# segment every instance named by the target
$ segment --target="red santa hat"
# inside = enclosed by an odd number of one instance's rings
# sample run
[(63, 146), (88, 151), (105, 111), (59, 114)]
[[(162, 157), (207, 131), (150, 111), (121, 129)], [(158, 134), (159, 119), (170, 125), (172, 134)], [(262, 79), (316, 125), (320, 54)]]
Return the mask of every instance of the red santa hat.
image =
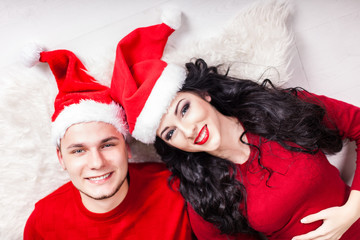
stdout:
[(110, 96), (110, 89), (96, 82), (94, 78), (88, 74), (86, 69), (79, 59), (77, 58), (75, 54), (67, 50), (57, 50), (53, 51), (43, 51), (39, 52), (39, 62), (47, 62), (55, 77), (59, 91), (56, 97), (54, 105), (54, 113), (52, 117), (52, 140), (59, 147), (60, 140), (64, 135), (66, 131), (71, 125), (84, 122), (88, 122), (99, 121), (111, 124), (121, 133), (126, 137), (127, 129), (127, 125), (125, 119), (125, 113), (121, 106), (114, 102)]
[(167, 63), (161, 59), (168, 38), (180, 24), (181, 18), (181, 13), (179, 12), (169, 18), (163, 19), (164, 23), (152, 26), (140, 28), (134, 30), (126, 36), (118, 43), (111, 87), (111, 96), (124, 107), (130, 132), (134, 138), (144, 143), (153, 143), (156, 136), (156, 131), (163, 115), (167, 110), (172, 100), (183, 85), (186, 76), (186, 72), (184, 68), (173, 64)]

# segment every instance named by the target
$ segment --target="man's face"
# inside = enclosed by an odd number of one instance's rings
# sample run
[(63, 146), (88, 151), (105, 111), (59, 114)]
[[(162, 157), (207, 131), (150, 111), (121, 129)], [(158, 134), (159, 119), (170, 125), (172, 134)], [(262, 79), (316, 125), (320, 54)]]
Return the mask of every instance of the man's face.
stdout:
[(122, 200), (126, 195), (128, 188), (127, 176), (128, 168), (128, 154), (126, 144), (122, 134), (118, 132), (113, 125), (102, 122), (77, 123), (68, 128), (64, 136), (61, 140), (61, 146), (57, 152), (60, 163), (64, 169), (68, 171), (71, 180), (74, 185), (80, 192), (83, 203), (88, 208), (92, 208), (93, 203), (115, 199), (114, 201)]

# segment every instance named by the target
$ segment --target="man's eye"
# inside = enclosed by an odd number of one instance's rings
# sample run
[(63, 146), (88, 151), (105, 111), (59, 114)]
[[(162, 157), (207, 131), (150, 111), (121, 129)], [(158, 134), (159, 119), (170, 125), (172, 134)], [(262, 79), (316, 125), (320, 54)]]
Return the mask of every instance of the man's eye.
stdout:
[(114, 146), (114, 144), (110, 143), (103, 145), (102, 148), (106, 148)]
[(168, 132), (165, 137), (165, 138), (168, 142), (171, 138), (175, 130), (174, 129), (169, 131)]
[(71, 152), (73, 154), (78, 154), (84, 152), (84, 150), (82, 149), (76, 149)]
[(189, 105), (188, 103), (184, 105), (181, 111), (181, 115), (184, 116), (187, 111), (188, 111), (190, 103)]

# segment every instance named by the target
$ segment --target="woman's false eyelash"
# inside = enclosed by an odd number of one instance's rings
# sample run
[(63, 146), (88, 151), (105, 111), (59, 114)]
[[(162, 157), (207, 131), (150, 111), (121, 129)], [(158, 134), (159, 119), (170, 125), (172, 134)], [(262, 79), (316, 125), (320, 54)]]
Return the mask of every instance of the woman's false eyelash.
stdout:
[[(182, 118), (185, 115), (188, 110), (190, 106), (190, 103), (185, 103), (180, 112)], [(165, 136), (165, 140), (168, 141), (170, 140), (173, 135), (175, 131), (175, 129), (171, 129), (173, 130), (168, 131)]]
[(168, 131), (165, 137), (166, 141), (169, 141), (171, 138), (175, 130), (173, 128), (172, 130)]
[(189, 108), (190, 107), (190, 103), (186, 103), (186, 105), (185, 103), (181, 111), (181, 116), (184, 116), (187, 111)]

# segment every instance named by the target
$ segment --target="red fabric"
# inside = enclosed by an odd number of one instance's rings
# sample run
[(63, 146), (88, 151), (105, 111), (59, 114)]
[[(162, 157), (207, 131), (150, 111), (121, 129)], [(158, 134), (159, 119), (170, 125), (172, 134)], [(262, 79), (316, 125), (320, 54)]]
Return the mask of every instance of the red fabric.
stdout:
[(156, 240), (161, 239), (192, 239), (192, 234), (184, 201), (179, 193), (171, 190), (168, 186), (167, 181), (169, 173), (161, 163), (138, 163), (136, 164), (129, 164), (130, 184), (129, 192), (123, 202), (117, 207), (108, 213), (100, 214), (96, 214), (88, 211), (82, 204), (79, 192), (70, 182), (64, 185), (54, 192), (37, 203), (33, 212), (27, 222), (24, 233), (24, 240), (33, 239), (116, 239), (135, 240), (152, 239)]
[(161, 60), (162, 55), (168, 38), (175, 30), (163, 23), (161, 24), (136, 29), (123, 38), (119, 43), (117, 47), (113, 75), (111, 85), (111, 95), (115, 101), (121, 104), (127, 113), (127, 119), (130, 133), (133, 131), (137, 118), (140, 114), (157, 80), (161, 75), (167, 63)]
[[(356, 159), (357, 167), (355, 171), (354, 179), (351, 186), (351, 189), (358, 190), (360, 191), (360, 136), (360, 108), (347, 103), (324, 96), (314, 95), (316, 99), (318, 99), (326, 110), (327, 110), (330, 120), (334, 122), (337, 127), (340, 131), (340, 133), (343, 137), (343, 139), (347, 139), (351, 141), (355, 141), (356, 145), (357, 158)], [(308, 93), (304, 92), (302, 93), (304, 94), (299, 96), (303, 98), (312, 96)]]
[(252, 240), (257, 240), (261, 239), (253, 235), (247, 234), (238, 234), (235, 236), (231, 236), (223, 234), (221, 234), (219, 229), (217, 228), (212, 224), (206, 221), (200, 216), (196, 213), (190, 205), (188, 205), (188, 211), (192, 228), (198, 240)]
[(86, 73), (86, 69), (85, 67), (75, 54), (67, 50), (54, 50), (56, 51), (41, 52), (39, 61), (43, 62), (47, 62), (55, 77), (59, 91), (54, 103), (54, 113), (51, 120), (54, 122), (63, 109), (67, 106), (78, 103), (82, 100), (93, 100), (100, 103), (108, 104), (112, 102), (109, 88), (96, 82), (94, 78)]
[[(264, 139), (252, 134), (247, 134), (248, 142), (260, 146), (261, 154), (261, 163), (266, 167), (274, 171), (272, 175), (268, 180), (268, 172), (259, 167), (257, 159), (257, 150), (252, 147), (250, 159), (244, 164), (239, 166), (240, 172), (239, 179), (245, 186), (247, 193), (248, 220), (253, 228), (267, 235), (268, 239), (290, 239), (295, 236), (309, 232), (319, 227), (322, 223), (303, 224), (299, 221), (304, 217), (330, 207), (343, 205), (347, 200), (350, 189), (340, 177), (338, 169), (329, 163), (325, 155), (321, 151), (314, 155), (288, 151), (275, 142)], [(356, 141), (357, 147), (357, 162), (360, 158), (359, 150), (360, 142), (360, 109), (349, 104), (322, 96), (317, 96), (317, 100), (321, 102), (326, 108), (329, 116), (339, 129), (344, 138)], [(214, 239), (214, 229), (204, 227), (205, 222), (192, 211), (189, 211), (190, 220), (195, 233), (201, 228), (201, 234), (197, 239)], [(340, 238), (346, 240), (360, 240), (360, 219)], [(360, 190), (359, 172), (360, 168), (358, 163), (351, 189)], [(300, 98), (306, 98), (310, 94), (304, 93)], [(242, 236), (237, 239), (246, 239)]]

